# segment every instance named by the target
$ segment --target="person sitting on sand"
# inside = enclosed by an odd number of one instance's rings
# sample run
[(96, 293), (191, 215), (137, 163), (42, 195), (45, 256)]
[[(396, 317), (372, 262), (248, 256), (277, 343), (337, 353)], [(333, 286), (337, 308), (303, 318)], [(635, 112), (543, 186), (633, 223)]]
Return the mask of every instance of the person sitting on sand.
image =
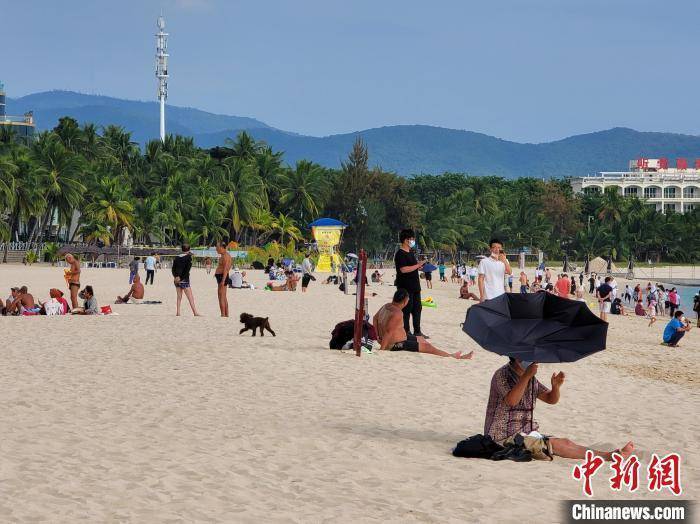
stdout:
[(16, 299), (18, 295), (19, 289), (18, 287), (12, 287), (10, 294), (3, 305), (2, 310), (2, 314), (5, 315), (11, 314), (11, 310), (10, 308)]
[(468, 279), (462, 282), (460, 289), (460, 299), (470, 299), (474, 300), (479, 301), (479, 297), (475, 294), (469, 290), (470, 284)]
[(13, 313), (22, 315), (27, 314), (39, 314), (41, 307), (36, 305), (33, 295), (28, 292), (27, 286), (23, 286), (17, 291), (17, 295), (14, 301), (8, 309), (8, 315)]
[(371, 281), (374, 283), (383, 284), (382, 278), (383, 276), (384, 275), (377, 270), (376, 270), (372, 273), (371, 277)]
[(125, 304), (130, 302), (134, 304), (140, 303), (143, 299), (145, 294), (145, 290), (144, 286), (141, 282), (140, 275), (136, 274), (134, 277), (133, 282), (127, 294), (123, 297), (117, 296), (115, 303), (118, 304)]
[(645, 316), (646, 312), (644, 308), (642, 300), (638, 300), (635, 307), (635, 314), (638, 316)]
[(267, 286), (268, 290), (273, 291), (296, 291), (296, 284), (298, 280), (298, 277), (295, 277), (294, 272), (287, 270), (289, 271), (285, 271), (286, 279), (283, 283), (276, 285), (273, 281), (269, 282)]
[(46, 315), (47, 313), (47, 308), (46, 306), (52, 302), (56, 303), (59, 306), (56, 314), (61, 315), (67, 315), (70, 311), (70, 307), (67, 301), (64, 297), (63, 292), (56, 288), (52, 288), (49, 293), (50, 297), (50, 301), (44, 302), (39, 301), (41, 308), (41, 314)]
[(403, 308), (409, 303), (409, 293), (400, 287), (394, 294), (392, 302), (381, 307), (374, 316), (373, 321), (381, 346), (380, 350), (417, 352), (431, 354), (443, 357), (452, 357), (458, 359), (472, 359), (473, 351), (464, 355), (461, 351), (450, 353), (438, 349), (428, 342), (424, 337), (406, 333), (403, 321)]
[(72, 314), (81, 315), (97, 315), (100, 313), (98, 304), (96, 299), (94, 295), (94, 291), (91, 285), (87, 285), (79, 294), (80, 297), (84, 299), (84, 307), (73, 308)]
[[(557, 404), (560, 398), (560, 389), (565, 380), (564, 372), (552, 373), (551, 382), (551, 389), (546, 387), (535, 378), (538, 368), (538, 364), (510, 358), (509, 363), (498, 369), (492, 377), (489, 398), (486, 411), (484, 434), (489, 436), (497, 443), (503, 445), (519, 434), (524, 435), (525, 447), (531, 452), (534, 459), (541, 460), (552, 460), (555, 455), (563, 458), (584, 459), (588, 448), (575, 443), (569, 439), (545, 436), (538, 432), (539, 427), (533, 416), (537, 398), (548, 404)], [(612, 451), (601, 451), (593, 450), (595, 454), (608, 461), (612, 460), (612, 454), (617, 453), (626, 458), (635, 450), (632, 442), (628, 442), (623, 448)]]
[(689, 321), (683, 317), (684, 312), (679, 310), (674, 313), (672, 320), (666, 325), (663, 334), (663, 342), (670, 347), (678, 347), (678, 343), (685, 333), (691, 330), (692, 328)]
[(611, 311), (610, 311), (612, 315), (619, 315), (626, 316), (627, 314), (621, 298), (617, 297), (612, 302), (611, 307)]

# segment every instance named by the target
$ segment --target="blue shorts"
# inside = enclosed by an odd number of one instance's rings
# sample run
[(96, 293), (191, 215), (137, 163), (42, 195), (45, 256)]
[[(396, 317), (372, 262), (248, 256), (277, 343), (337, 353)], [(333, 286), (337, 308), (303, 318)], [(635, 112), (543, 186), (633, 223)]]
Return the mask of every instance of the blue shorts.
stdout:
[(190, 288), (190, 284), (189, 281), (180, 281), (180, 282), (175, 284), (175, 287), (182, 289), (186, 289)]

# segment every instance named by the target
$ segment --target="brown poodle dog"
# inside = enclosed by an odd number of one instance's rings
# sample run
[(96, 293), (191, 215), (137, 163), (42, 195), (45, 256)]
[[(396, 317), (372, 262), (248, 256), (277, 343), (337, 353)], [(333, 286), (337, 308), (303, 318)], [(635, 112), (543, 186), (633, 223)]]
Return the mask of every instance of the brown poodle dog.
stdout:
[(268, 330), (272, 335), (272, 336), (276, 336), (275, 332), (271, 329), (269, 321), (269, 317), (255, 317), (247, 313), (242, 313), (240, 316), (240, 322), (246, 326), (240, 330), (239, 334), (241, 334), (248, 330), (252, 329), (252, 336), (256, 336), (256, 329), (260, 329), (260, 336), (264, 336), (264, 329)]

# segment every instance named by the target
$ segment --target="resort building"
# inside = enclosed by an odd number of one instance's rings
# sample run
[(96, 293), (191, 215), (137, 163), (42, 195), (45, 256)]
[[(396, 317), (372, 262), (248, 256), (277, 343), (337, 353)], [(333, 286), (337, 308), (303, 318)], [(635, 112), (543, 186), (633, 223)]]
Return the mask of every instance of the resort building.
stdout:
[(696, 159), (692, 167), (688, 167), (688, 160), (684, 158), (676, 158), (674, 167), (671, 167), (668, 158), (651, 159), (647, 158), (641, 158), (630, 161), (629, 170), (621, 172), (602, 172), (596, 175), (574, 178), (571, 182), (574, 191), (587, 193), (594, 192), (601, 192), (609, 188), (615, 188), (621, 195), (629, 197), (637, 197), (644, 200), (661, 212), (673, 211), (679, 213), (683, 213), (700, 207), (700, 159)]
[(13, 135), (15, 140), (23, 142), (27, 144), (31, 141), (35, 133), (35, 126), (32, 112), (25, 113), (23, 116), (10, 116), (6, 114), (6, 96), (3, 83), (0, 80), (0, 134), (4, 134), (8, 129)]

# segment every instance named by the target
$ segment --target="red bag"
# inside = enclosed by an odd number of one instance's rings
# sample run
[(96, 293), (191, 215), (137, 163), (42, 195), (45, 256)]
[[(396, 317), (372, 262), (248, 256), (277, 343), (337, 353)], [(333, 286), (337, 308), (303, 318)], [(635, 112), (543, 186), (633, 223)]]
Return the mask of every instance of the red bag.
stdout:
[(112, 310), (110, 305), (105, 305), (107, 306), (102, 306), (101, 309), (102, 314), (107, 315), (112, 313)]

